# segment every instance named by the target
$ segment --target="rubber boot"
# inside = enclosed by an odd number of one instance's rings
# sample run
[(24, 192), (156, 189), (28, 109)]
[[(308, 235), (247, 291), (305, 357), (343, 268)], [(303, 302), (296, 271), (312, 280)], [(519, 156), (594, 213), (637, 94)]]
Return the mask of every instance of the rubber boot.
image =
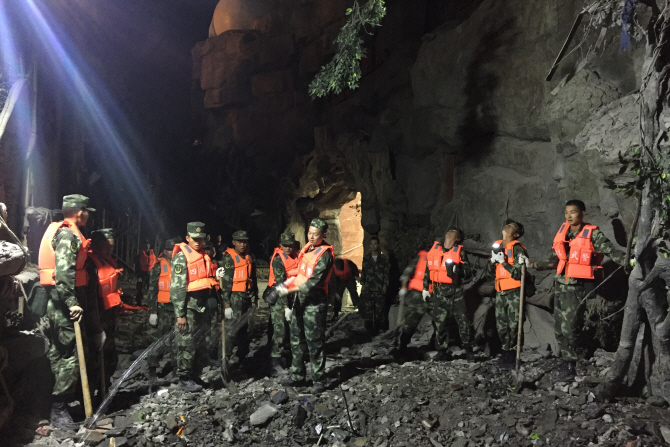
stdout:
[(180, 381), (178, 386), (180, 390), (187, 392), (198, 392), (202, 390), (202, 386), (195, 383), (194, 381), (187, 378), (180, 378)]
[(281, 363), (281, 359), (279, 358), (272, 358), (271, 361), (271, 371), (272, 377), (277, 377), (283, 374), (285, 371)]
[(325, 385), (321, 382), (313, 382), (313, 387), (312, 385), (311, 392), (314, 394), (320, 394), (325, 391)]
[(65, 402), (54, 402), (52, 406), (50, 418), (50, 422), (54, 427), (59, 428), (64, 430), (68, 430), (76, 432), (80, 429), (80, 425), (74, 422), (72, 418), (67, 409), (67, 406)]
[(465, 347), (465, 352), (466, 360), (470, 361), (471, 362), (475, 360), (475, 355), (471, 345), (470, 347), (469, 345)]

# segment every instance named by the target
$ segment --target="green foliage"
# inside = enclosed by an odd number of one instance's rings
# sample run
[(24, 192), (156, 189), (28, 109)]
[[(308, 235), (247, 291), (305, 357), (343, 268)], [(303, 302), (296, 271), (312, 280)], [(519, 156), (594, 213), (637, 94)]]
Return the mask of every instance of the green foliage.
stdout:
[(370, 34), (367, 27), (375, 28), (381, 25), (381, 21), (386, 13), (385, 0), (368, 0), (366, 4), (361, 7), (357, 0), (355, 0), (353, 6), (347, 10), (346, 15), (350, 17), (340, 31), (335, 42), (337, 49), (333, 58), (326, 66), (322, 66), (320, 71), (309, 85), (309, 94), (313, 98), (326, 96), (331, 93), (338, 94), (346, 87), (353, 89), (358, 88), (361, 75), (360, 62), (366, 52), (363, 46), (363, 40), (360, 36), (361, 29)]

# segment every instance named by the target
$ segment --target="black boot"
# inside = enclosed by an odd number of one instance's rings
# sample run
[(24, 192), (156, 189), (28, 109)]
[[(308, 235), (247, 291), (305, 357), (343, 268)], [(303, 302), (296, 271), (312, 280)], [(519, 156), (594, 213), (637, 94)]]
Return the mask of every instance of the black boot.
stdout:
[(317, 382), (313, 382), (313, 387), (312, 385), (311, 392), (314, 394), (321, 394), (324, 390), (325, 392), (325, 385), (321, 382), (315, 381)]
[(572, 381), (576, 375), (576, 361), (567, 361), (563, 363), (563, 368), (557, 379), (558, 382), (563, 382)]
[(434, 361), (450, 361), (454, 358), (453, 357), (450, 351), (444, 350), (439, 350), (435, 356), (433, 358)]
[(158, 380), (157, 374), (156, 367), (148, 367), (147, 374), (147, 378), (149, 382), (151, 385), (155, 384)]
[(473, 350), (471, 346), (466, 346), (465, 349), (466, 360), (467, 360), (471, 362), (475, 360), (475, 356)]
[(285, 371), (280, 358), (272, 358), (271, 361), (271, 371), (272, 377), (277, 377), (283, 374)]
[(50, 422), (54, 427), (59, 428), (64, 430), (68, 430), (76, 432), (80, 429), (80, 425), (74, 422), (67, 409), (67, 406), (65, 402), (54, 402), (51, 411)]
[(306, 386), (306, 382), (305, 379), (301, 379), (295, 380), (289, 375), (289, 376), (279, 381), (280, 384), (285, 386), (298, 387), (302, 387)]
[(187, 392), (198, 392), (202, 390), (202, 386), (187, 378), (180, 378), (179, 384), (178, 386), (180, 390)]
[(516, 362), (516, 352), (513, 350), (507, 350), (502, 353), (498, 361), (498, 367), (502, 369), (509, 370), (514, 369)]

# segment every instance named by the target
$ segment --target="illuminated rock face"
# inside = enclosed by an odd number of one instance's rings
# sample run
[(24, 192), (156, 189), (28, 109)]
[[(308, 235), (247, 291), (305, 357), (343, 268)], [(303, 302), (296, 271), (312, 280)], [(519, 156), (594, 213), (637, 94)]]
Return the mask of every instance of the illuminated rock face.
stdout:
[(209, 37), (217, 36), (226, 31), (232, 30), (253, 29), (258, 29), (262, 27), (264, 22), (262, 18), (270, 13), (272, 9), (271, 2), (264, 0), (220, 0), (214, 12), (210, 28)]

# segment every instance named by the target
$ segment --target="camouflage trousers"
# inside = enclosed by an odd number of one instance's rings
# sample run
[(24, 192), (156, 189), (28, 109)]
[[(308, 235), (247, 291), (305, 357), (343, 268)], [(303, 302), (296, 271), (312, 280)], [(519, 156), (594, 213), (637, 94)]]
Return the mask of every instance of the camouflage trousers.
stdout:
[(424, 315), (428, 311), (428, 307), (422, 297), (422, 292), (415, 290), (408, 290), (408, 291), (403, 300), (403, 310), (404, 316), (403, 321), (401, 324), (401, 332), (407, 337), (411, 338)]
[(345, 290), (348, 290), (351, 297), (352, 303), (355, 307), (360, 307), (360, 303), (355, 280), (353, 279), (347, 281), (337, 278), (337, 280), (331, 280), (331, 284), (329, 286), (329, 299), (333, 307), (334, 316), (337, 316), (341, 310)]
[[(118, 356), (116, 344), (116, 333), (118, 329), (118, 321), (117, 310), (113, 308), (101, 312), (100, 319), (101, 326), (106, 335), (106, 339), (102, 351), (98, 350), (93, 343), (89, 343), (89, 349), (86, 354), (87, 373), (89, 382), (89, 386), (95, 406), (100, 403), (101, 391), (101, 384), (104, 383), (105, 390), (109, 390), (111, 383), (111, 378), (115, 371), (118, 365)], [(88, 332), (88, 338), (90, 341), (95, 334)], [(102, 376), (103, 365), (104, 367), (104, 379)], [(98, 390), (98, 395), (95, 394), (95, 390)]]
[(293, 301), (293, 296), (284, 296), (279, 298), (275, 304), (270, 307), (270, 319), (272, 331), (271, 338), (271, 358), (281, 358), (286, 348), (290, 346), (289, 341), (290, 340), (289, 325), (285, 318), (285, 308), (288, 304), (289, 298)]
[(189, 328), (185, 331), (176, 331), (173, 348), (176, 359), (176, 373), (181, 378), (187, 378), (192, 376), (196, 363), (203, 365), (207, 362), (207, 352), (205, 340), (210, 324), (210, 313), (206, 309), (203, 313), (187, 307), (186, 319)]
[[(77, 392), (76, 386), (80, 377), (74, 324), (70, 319), (69, 309), (65, 303), (56, 299), (49, 299), (47, 306), (47, 315), (50, 325), (46, 335), (51, 343), (47, 355), (54, 378), (53, 396), (62, 398), (73, 395)], [(86, 331), (82, 329), (82, 337), (86, 337)], [(54, 288), (51, 293), (56, 293)]]
[(560, 348), (560, 355), (563, 360), (568, 361), (576, 361), (581, 357), (580, 350), (578, 346), (578, 338), (583, 327), (584, 311), (585, 307), (579, 305), (586, 293), (583, 283), (571, 285), (555, 282), (554, 303), (554, 328), (557, 341)]
[(364, 321), (365, 327), (368, 331), (374, 332), (388, 330), (388, 311), (386, 295), (380, 291), (372, 291), (364, 290), (359, 299), (359, 311)]
[(327, 311), (327, 303), (302, 303), (297, 298), (293, 307), (292, 319), (290, 325), (290, 332), (292, 359), (290, 371), (292, 380), (304, 380), (306, 376), (305, 357), (308, 353), (311, 364), (311, 377), (314, 382), (319, 382), (323, 380), (326, 362), (325, 351), (325, 338)]
[(248, 323), (240, 327), (235, 334), (234, 322), (251, 308), (252, 304), (252, 296), (246, 293), (233, 292), (230, 297), (230, 304), (233, 311), (233, 319), (226, 321), (226, 356), (231, 359), (233, 352), (233, 348), (237, 345), (237, 355), (240, 360), (244, 359), (249, 353), (250, 340), (249, 333), (250, 328)]
[[(157, 323), (155, 327), (150, 327), (149, 331), (153, 342), (160, 339), (164, 336), (172, 331), (176, 329), (176, 320), (172, 303), (157, 303)], [(164, 354), (164, 352), (159, 345), (156, 349), (147, 356), (147, 363), (149, 367), (158, 367), (159, 360)], [(173, 361), (175, 360), (173, 355)]]
[(221, 328), (221, 322), (219, 312), (219, 302), (215, 296), (210, 296), (207, 301), (207, 308), (210, 314), (209, 330), (207, 336), (207, 343), (210, 359), (215, 360), (220, 359)]
[(464, 298), (463, 290), (461, 286), (457, 286), (434, 284), (435, 291), (429, 299), (429, 314), (432, 319), (432, 323), (435, 330), (435, 345), (438, 350), (448, 349), (449, 341), (449, 336), (450, 324), (455, 320), (463, 346), (470, 345), (472, 336), (471, 325)]
[(519, 313), (520, 289), (517, 288), (497, 293), (495, 303), (496, 328), (502, 345), (502, 349), (506, 351), (515, 349), (517, 344)]

